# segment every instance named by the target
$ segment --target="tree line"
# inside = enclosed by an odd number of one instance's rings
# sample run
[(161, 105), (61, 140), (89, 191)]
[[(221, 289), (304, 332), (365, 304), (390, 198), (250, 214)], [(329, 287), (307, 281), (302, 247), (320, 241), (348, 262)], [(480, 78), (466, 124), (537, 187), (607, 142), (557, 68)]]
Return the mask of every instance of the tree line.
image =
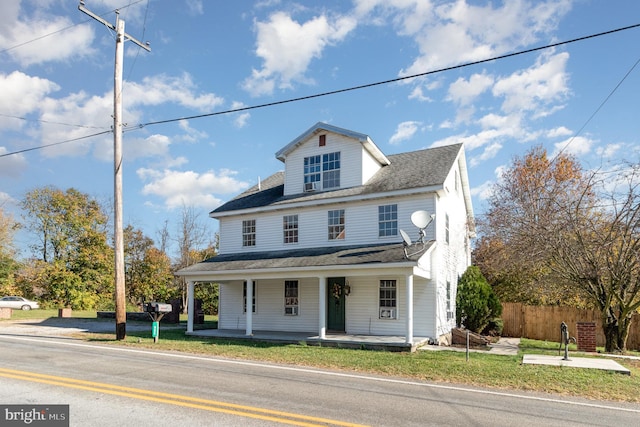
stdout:
[[(114, 253), (109, 208), (94, 198), (73, 188), (64, 190), (48, 185), (28, 192), (20, 202), (22, 221), (14, 219), (0, 208), (0, 295), (19, 295), (38, 300), (44, 308), (68, 308), (85, 310), (114, 310)], [(217, 235), (210, 234), (192, 208), (183, 207), (181, 218), (172, 233), (166, 220), (156, 241), (129, 223), (123, 230), (125, 251), (125, 283), (128, 310), (137, 310), (142, 301), (168, 301), (180, 298), (186, 307), (186, 283), (173, 275), (175, 271), (215, 255), (217, 247)], [(213, 286), (200, 286), (196, 297), (202, 299), (205, 311), (211, 313), (217, 312), (217, 288)], [(22, 228), (31, 235), (30, 256), (19, 260), (13, 239), (17, 230)], [(167, 253), (170, 242), (175, 242), (178, 250), (173, 258)]]

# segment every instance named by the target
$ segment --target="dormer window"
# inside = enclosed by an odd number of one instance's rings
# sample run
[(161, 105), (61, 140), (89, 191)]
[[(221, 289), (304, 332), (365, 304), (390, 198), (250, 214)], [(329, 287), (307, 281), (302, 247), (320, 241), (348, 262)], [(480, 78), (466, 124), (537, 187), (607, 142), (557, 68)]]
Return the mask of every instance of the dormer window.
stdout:
[[(334, 152), (321, 155), (317, 155), (304, 158), (304, 188), (320, 189), (319, 185), (322, 181), (322, 189), (340, 188), (340, 152)], [(314, 187), (311, 183), (318, 183)]]

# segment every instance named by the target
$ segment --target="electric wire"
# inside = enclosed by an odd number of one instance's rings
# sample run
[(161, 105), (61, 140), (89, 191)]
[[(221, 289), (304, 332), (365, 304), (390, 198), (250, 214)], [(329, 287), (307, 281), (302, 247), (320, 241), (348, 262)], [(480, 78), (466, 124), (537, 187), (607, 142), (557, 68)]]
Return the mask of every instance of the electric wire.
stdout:
[(60, 122), (51, 121), (39, 119), (29, 119), (25, 117), (11, 115), (0, 113), (0, 117), (16, 119), (28, 122), (36, 122), (64, 126), (77, 128), (98, 129), (106, 129), (106, 127), (95, 126), (76, 124), (72, 124)]
[(627, 72), (617, 84), (609, 93), (605, 98), (585, 122), (580, 128), (570, 139), (558, 152), (550, 161), (551, 165), (569, 146), (582, 132), (590, 122), (597, 114), (609, 100), (627, 78), (633, 71), (640, 62), (640, 57), (631, 67)]
[(73, 142), (98, 136), (110, 133), (113, 131), (111, 130), (107, 130), (100, 132), (96, 133), (79, 137), (57, 142), (34, 147), (27, 148), (22, 150), (15, 151), (8, 153), (0, 154), (0, 158), (5, 157), (12, 155), (21, 154), (27, 152), (41, 149)]
[(576, 38), (546, 45), (484, 59), (451, 66), (416, 74), (346, 88), (278, 101), (216, 112), (149, 122), (139, 125), (140, 128), (153, 125), (163, 124), (185, 120), (190, 120), (256, 109), (274, 106), (332, 95), (383, 85), (430, 75), (463, 68), (522, 55), (538, 51), (569, 44), (640, 27), (640, 23), (632, 25)]
[[(640, 23), (632, 25), (563, 41), (497, 56), (490, 58), (465, 63), (411, 75), (346, 88), (299, 97), (250, 106), (215, 112), (149, 122), (129, 127), (125, 129), (129, 131), (155, 125), (171, 123), (186, 120), (191, 120), (274, 106), (348, 92), (392, 83), (463, 68), (485, 63), (509, 58), (594, 38), (640, 27)], [(1, 154), (0, 157), (4, 157), (25, 152), (76, 141), (77, 139), (74, 139), (18, 151)], [(80, 139), (89, 138), (111, 132), (106, 130), (105, 132), (89, 135)], [(617, 89), (624, 79), (615, 87)]]
[[(4, 49), (0, 49), (0, 54), (5, 53), (18, 48), (26, 45), (40, 40), (54, 35), (72, 28), (90, 21), (90, 19), (87, 19), (68, 26), (43, 35)], [(146, 0), (138, 0), (134, 2), (130, 2), (127, 6), (120, 7), (122, 8), (117, 8), (99, 15), (99, 16), (103, 16), (110, 13), (114, 13), (115, 11), (127, 8), (141, 2)]]

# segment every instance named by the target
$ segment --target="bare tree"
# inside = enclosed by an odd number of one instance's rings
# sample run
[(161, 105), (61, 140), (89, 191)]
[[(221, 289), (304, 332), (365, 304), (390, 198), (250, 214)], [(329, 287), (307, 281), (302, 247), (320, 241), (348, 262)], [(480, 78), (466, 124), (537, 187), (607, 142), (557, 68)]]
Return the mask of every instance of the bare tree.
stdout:
[[(640, 207), (638, 189), (639, 168), (635, 167), (621, 179), (621, 175), (609, 176), (606, 183), (599, 172), (585, 173), (571, 156), (561, 155), (551, 162), (542, 148), (537, 147), (520, 159), (515, 159), (513, 167), (506, 171), (502, 181), (495, 186), (486, 219), (480, 226), (483, 237), (499, 250), (500, 256), (486, 256), (484, 270), (489, 263), (494, 277), (497, 271), (507, 271), (504, 276), (513, 278), (518, 270), (528, 279), (535, 278), (549, 284), (556, 282), (565, 285), (566, 298), (581, 298), (602, 312), (602, 324), (606, 338), (605, 350), (609, 352), (625, 350), (631, 317), (640, 306)], [(612, 182), (625, 183), (624, 191), (617, 191), (607, 184)]]

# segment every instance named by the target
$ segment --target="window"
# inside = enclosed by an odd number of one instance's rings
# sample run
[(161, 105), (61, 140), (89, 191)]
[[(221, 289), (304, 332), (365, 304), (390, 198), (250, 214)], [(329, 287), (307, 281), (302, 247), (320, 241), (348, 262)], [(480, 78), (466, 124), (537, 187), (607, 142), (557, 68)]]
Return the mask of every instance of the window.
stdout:
[(452, 303), (451, 294), (451, 282), (447, 280), (446, 285), (446, 304), (447, 320), (449, 320), (453, 319)]
[(304, 158), (304, 184), (309, 184), (322, 181), (322, 187), (325, 189), (336, 188), (340, 186), (340, 152), (335, 152), (321, 155), (316, 155)]
[(298, 243), (298, 215), (288, 215), (283, 217), (283, 226), (284, 242), (285, 244), (292, 243)]
[(321, 156), (319, 155), (304, 158), (304, 182), (305, 184), (309, 183), (320, 182), (321, 176)]
[(378, 206), (379, 233), (379, 237), (393, 236), (397, 236), (397, 205), (393, 204), (393, 205)]
[(323, 135), (319, 135), (319, 146), (322, 147), (326, 145), (326, 135), (322, 134)]
[[(254, 280), (252, 283), (252, 289), (253, 293), (252, 298), (252, 313), (256, 313), (256, 283)], [(247, 301), (247, 283), (245, 280), (243, 283), (243, 312), (246, 313)]]
[(380, 280), (379, 297), (379, 319), (397, 319), (397, 309), (396, 305), (397, 297), (397, 293), (396, 280)]
[(242, 238), (243, 244), (242, 242), (243, 247), (256, 246), (256, 224), (255, 220), (243, 220), (242, 225)]
[(333, 210), (328, 212), (328, 240), (341, 240), (345, 238), (345, 210)]
[(450, 226), (449, 215), (447, 214), (445, 214), (445, 240), (448, 245), (450, 242)]
[(286, 280), (284, 289), (285, 307), (285, 315), (298, 315), (298, 280)]
[(340, 186), (340, 152), (333, 153), (323, 154), (322, 166), (323, 176), (323, 188), (327, 189), (330, 188), (336, 188)]

